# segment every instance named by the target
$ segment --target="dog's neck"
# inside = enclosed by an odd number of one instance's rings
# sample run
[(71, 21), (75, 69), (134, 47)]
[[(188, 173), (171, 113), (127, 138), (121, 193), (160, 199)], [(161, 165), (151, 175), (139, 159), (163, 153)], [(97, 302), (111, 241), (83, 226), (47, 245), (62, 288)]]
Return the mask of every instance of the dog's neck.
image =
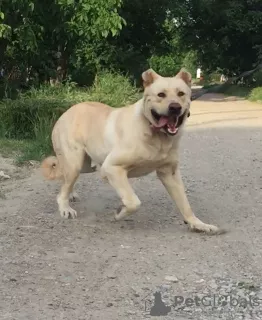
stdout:
[(135, 110), (135, 116), (141, 119), (146, 126), (151, 129), (150, 127), (151, 125), (150, 121), (148, 120), (144, 113), (144, 97), (143, 97), (134, 104)]
[(144, 106), (144, 97), (143, 97), (134, 104), (135, 110), (135, 114), (138, 116), (142, 116), (140, 115), (144, 116), (143, 110)]

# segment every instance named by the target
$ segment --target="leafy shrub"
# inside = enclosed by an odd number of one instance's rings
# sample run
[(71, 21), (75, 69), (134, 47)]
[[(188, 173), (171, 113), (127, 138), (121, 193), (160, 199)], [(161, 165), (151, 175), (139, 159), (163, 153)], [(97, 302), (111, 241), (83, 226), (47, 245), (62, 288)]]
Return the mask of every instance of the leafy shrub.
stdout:
[(182, 62), (180, 58), (175, 56), (174, 57), (170, 55), (162, 56), (158, 56), (154, 55), (150, 58), (149, 63), (150, 67), (153, 69), (162, 76), (173, 76), (177, 74), (181, 68), (182, 66)]
[[(6, 99), (0, 102), (0, 111), (2, 120), (0, 126), (0, 136), (7, 138), (20, 139), (39, 139), (39, 129), (42, 135), (43, 132), (50, 131), (54, 123), (62, 113), (74, 104), (85, 101), (99, 101), (108, 104), (113, 107), (120, 107), (136, 101), (139, 97), (138, 91), (129, 81), (126, 77), (116, 74), (105, 72), (97, 76), (96, 80), (91, 88), (77, 88), (74, 83), (69, 83), (52, 87), (50, 86), (42, 86), (38, 89), (33, 88), (24, 94), (21, 93), (17, 100)], [(41, 141), (45, 140), (41, 138)]]
[(0, 110), (2, 118), (1, 130), (2, 136), (7, 138), (22, 139), (28, 139), (35, 138), (34, 129), (41, 118), (46, 119), (46, 121), (51, 121), (59, 116), (69, 105), (58, 100), (52, 100), (48, 101), (45, 99), (41, 99), (19, 98), (21, 99), (13, 100), (9, 99), (5, 100), (0, 103)]
[(186, 70), (190, 72), (193, 78), (196, 76), (196, 73), (198, 65), (198, 61), (197, 57), (196, 52), (192, 51), (189, 51), (184, 58), (182, 63), (182, 67), (186, 68)]
[(253, 89), (252, 90), (249, 96), (249, 100), (252, 101), (256, 101), (262, 103), (262, 87), (258, 87)]
[(113, 107), (121, 107), (133, 103), (138, 100), (140, 96), (137, 89), (134, 85), (131, 84), (128, 78), (122, 75), (111, 72), (103, 72), (97, 76), (95, 80), (93, 85), (89, 91), (90, 99), (94, 101), (98, 101), (109, 105)]
[(195, 52), (193, 51), (189, 51), (184, 57), (180, 54), (174, 55), (168, 54), (170, 55), (164, 55), (160, 56), (154, 55), (149, 59), (149, 63), (150, 67), (163, 76), (173, 76), (177, 74), (182, 67), (183, 67), (188, 71), (191, 73), (192, 77), (194, 77), (196, 73), (197, 67), (197, 57)]

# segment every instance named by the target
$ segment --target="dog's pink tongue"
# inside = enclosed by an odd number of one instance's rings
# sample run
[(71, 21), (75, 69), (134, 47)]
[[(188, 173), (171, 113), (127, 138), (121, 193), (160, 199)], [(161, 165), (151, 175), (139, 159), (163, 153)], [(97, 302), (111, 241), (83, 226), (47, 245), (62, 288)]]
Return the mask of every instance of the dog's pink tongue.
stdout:
[(168, 117), (164, 116), (161, 116), (159, 120), (157, 125), (154, 125), (158, 128), (161, 128), (165, 126), (168, 122)]

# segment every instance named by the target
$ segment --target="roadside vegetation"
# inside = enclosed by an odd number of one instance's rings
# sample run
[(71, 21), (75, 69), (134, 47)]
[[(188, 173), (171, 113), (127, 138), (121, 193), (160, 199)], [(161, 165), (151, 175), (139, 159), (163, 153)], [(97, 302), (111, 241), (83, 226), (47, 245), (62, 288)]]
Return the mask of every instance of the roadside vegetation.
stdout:
[[(83, 0), (79, 1), (69, 0), (2, 0), (0, 6), (0, 152), (7, 156), (12, 154), (20, 164), (28, 160), (40, 160), (51, 151), (50, 135), (54, 122), (67, 108), (78, 102), (92, 100), (103, 102), (115, 107), (120, 107), (137, 100), (141, 94), (141, 73), (150, 67), (164, 76), (171, 76), (177, 73), (181, 67), (186, 67), (195, 78), (197, 68), (201, 67), (205, 79), (194, 83), (210, 87), (216, 87), (222, 73), (226, 76), (230, 77), (251, 69), (261, 63), (262, 55), (262, 36), (261, 32), (262, 20), (262, 10), (261, 1), (255, 0), (247, 4), (245, 0), (212, 0), (190, 1), (176, 0), (131, 0), (99, 0), (95, 1)], [(255, 81), (244, 79), (241, 84), (221, 86), (224, 93), (246, 97), (252, 101), (261, 101), (262, 74)]]
[(98, 101), (108, 104), (113, 107), (120, 107), (134, 102), (139, 99), (140, 95), (139, 91), (131, 82), (128, 78), (114, 73), (105, 72), (98, 75), (94, 84), (90, 87), (77, 87), (75, 83), (70, 82), (52, 87), (49, 85), (43, 85), (36, 89), (32, 88), (24, 93), (19, 93), (16, 99), (3, 99), (0, 103), (0, 112), (2, 120), (0, 124), (0, 152), (7, 156), (9, 153), (14, 154), (18, 163), (22, 163), (28, 160), (41, 160), (43, 157), (52, 152), (50, 135), (55, 122), (62, 113), (74, 104), (85, 101)]
[(222, 93), (229, 96), (234, 96), (246, 99), (253, 102), (262, 103), (262, 70), (253, 74), (252, 75), (234, 83), (227, 83), (222, 84), (217, 81), (210, 82), (204, 83), (204, 89), (208, 89), (210, 93), (211, 92)]

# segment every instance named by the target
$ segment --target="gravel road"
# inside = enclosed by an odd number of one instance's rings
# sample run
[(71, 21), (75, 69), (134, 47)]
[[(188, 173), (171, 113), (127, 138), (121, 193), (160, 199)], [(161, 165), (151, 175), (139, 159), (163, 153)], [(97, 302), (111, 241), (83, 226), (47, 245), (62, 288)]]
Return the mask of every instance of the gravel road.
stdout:
[(191, 113), (181, 147), (181, 169), (190, 202), (195, 212), (202, 221), (229, 229), (227, 234), (212, 236), (190, 232), (165, 190), (154, 174), (131, 181), (142, 202), (141, 210), (127, 221), (113, 222), (113, 211), (120, 203), (113, 189), (102, 181), (97, 174), (82, 175), (77, 185), (77, 191), (82, 199), (73, 205), (78, 211), (78, 218), (74, 220), (62, 220), (58, 214), (55, 197), (59, 188), (59, 183), (43, 181), (37, 168), (16, 168), (9, 159), (0, 158), (0, 171), (4, 170), (12, 178), (0, 182), (0, 320), (137, 320), (150, 318), (171, 320), (262, 319), (262, 112), (262, 105), (252, 103), (234, 98), (208, 94), (193, 102)]

